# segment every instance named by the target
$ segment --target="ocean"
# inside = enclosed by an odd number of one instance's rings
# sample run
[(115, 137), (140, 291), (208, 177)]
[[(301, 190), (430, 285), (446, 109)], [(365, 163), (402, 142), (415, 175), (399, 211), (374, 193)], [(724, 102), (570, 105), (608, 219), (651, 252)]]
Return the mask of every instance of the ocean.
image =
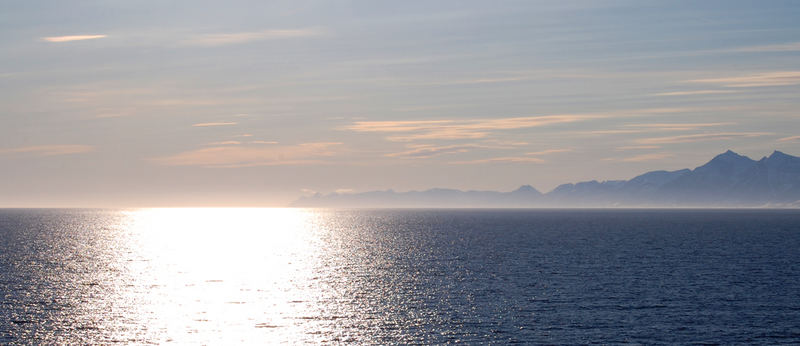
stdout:
[(490, 343), (562, 344), (609, 343), (800, 344), (800, 210), (422, 210), (202, 209), (89, 210), (79, 209), (0, 209), (0, 344), (132, 343), (136, 344), (343, 343), (389, 344)]

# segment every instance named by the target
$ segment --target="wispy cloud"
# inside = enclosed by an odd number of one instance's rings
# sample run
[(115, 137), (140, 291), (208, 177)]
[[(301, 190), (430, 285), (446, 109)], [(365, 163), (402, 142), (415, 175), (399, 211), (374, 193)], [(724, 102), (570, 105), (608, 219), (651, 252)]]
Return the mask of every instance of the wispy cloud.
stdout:
[(442, 86), (465, 85), (488, 84), (515, 82), (522, 81), (531, 79), (530, 77), (524, 76), (513, 76), (511, 77), (500, 77), (480, 78), (457, 80), (437, 82), (427, 83), (420, 85)]
[(793, 42), (789, 43), (781, 44), (763, 45), (753, 46), (737, 48), (728, 50), (734, 52), (789, 52), (800, 51), (800, 42)]
[[(491, 133), (497, 131), (529, 128), (550, 125), (585, 121), (595, 119), (619, 117), (634, 117), (675, 113), (681, 113), (702, 110), (697, 108), (650, 108), (618, 111), (600, 114), (570, 114), (499, 118), (493, 119), (460, 119), (438, 120), (402, 121), (358, 121), (342, 129), (358, 132), (373, 132), (390, 134), (386, 139), (391, 141), (406, 142), (420, 140), (438, 140), (479, 139), (488, 137)], [(615, 130), (603, 130), (583, 131), (577, 134), (617, 134), (646, 132), (641, 129), (617, 129)]]
[(298, 38), (313, 37), (323, 35), (324, 31), (318, 28), (307, 28), (303, 29), (286, 29), (266, 30), (250, 32), (224, 33), (198, 35), (185, 41), (185, 44), (203, 46), (214, 46), (240, 44), (257, 41), (268, 40)]
[(466, 164), (480, 164), (504, 162), (509, 163), (545, 163), (544, 159), (536, 157), (558, 153), (569, 152), (574, 151), (571, 149), (564, 149), (550, 149), (532, 152), (528, 152), (523, 155), (513, 156), (505, 156), (471, 160), (449, 162), (449, 164), (457, 164), (461, 165)]
[(455, 164), (459, 165), (474, 164), (499, 163), (497, 162), (518, 163), (543, 163), (546, 161), (538, 157), (523, 156), (507, 156), (503, 157), (496, 157), (492, 158), (471, 160), (463, 161), (457, 161), (449, 162), (449, 164)]
[(632, 134), (641, 133), (646, 131), (642, 129), (612, 129), (608, 130), (598, 130), (578, 131), (574, 131), (569, 133), (581, 136), (590, 135), (607, 135), (628, 134)]
[(658, 149), (662, 147), (655, 145), (634, 145), (632, 146), (621, 146), (616, 148), (617, 151), (636, 150)]
[(516, 141), (496, 139), (486, 139), (481, 141), (478, 143), (500, 147), (507, 147), (505, 148), (513, 147), (517, 147), (530, 145), (530, 143), (521, 141)]
[(385, 57), (381, 57), (350, 60), (340, 64), (351, 66), (357, 66), (361, 67), (366, 66), (380, 66), (403, 65), (428, 64), (462, 58), (464, 56), (455, 54), (453, 55), (423, 56), (405, 56), (405, 57), (393, 55)]
[(550, 149), (533, 152), (529, 152), (525, 153), (525, 155), (534, 156), (546, 155), (558, 153), (568, 152), (572, 152), (574, 150), (570, 149), (565, 149)]
[(210, 122), (206, 123), (198, 123), (191, 125), (194, 127), (206, 127), (223, 126), (227, 126), (236, 125), (239, 123), (235, 122)]
[(485, 73), (481, 75), (463, 77), (427, 82), (414, 82), (407, 85), (420, 86), (443, 86), (474, 85), (508, 83), (532, 81), (537, 80), (577, 79), (585, 80), (590, 79), (607, 78), (610, 76), (594, 74), (576, 73), (571, 71), (538, 69), (540, 70), (512, 70), (496, 71), (490, 74)]
[(568, 134), (583, 136), (592, 135), (608, 135), (631, 134), (653, 133), (657, 132), (680, 131), (686, 131), (697, 130), (710, 127), (715, 127), (729, 125), (734, 125), (737, 123), (729, 122), (717, 122), (715, 123), (649, 123), (623, 124), (621, 129), (590, 130), (582, 131), (572, 131)]
[(449, 128), (444, 128), (436, 130), (421, 133), (402, 135), (395, 135), (386, 137), (387, 140), (397, 142), (407, 142), (421, 140), (445, 140), (468, 139), (478, 139), (486, 137), (489, 135), (489, 131), (470, 131), (461, 129)]
[(800, 141), (800, 136), (789, 136), (791, 137), (786, 137), (778, 139), (777, 141), (782, 142), (796, 141)]
[(408, 159), (424, 159), (447, 154), (452, 154), (468, 152), (470, 149), (479, 148), (484, 148), (484, 146), (473, 144), (445, 145), (446, 146), (426, 145), (415, 145), (407, 146), (411, 149), (405, 151), (387, 154), (384, 156), (391, 157), (396, 157)]
[(464, 102), (452, 104), (441, 104), (431, 105), (417, 106), (403, 107), (393, 108), (392, 111), (399, 112), (416, 112), (438, 110), (449, 109), (466, 108), (474, 106)]
[(700, 83), (717, 84), (729, 87), (758, 87), (777, 86), (796, 85), (800, 84), (800, 71), (774, 71), (740, 76), (691, 80), (687, 82)]
[(219, 141), (217, 142), (212, 142), (207, 145), (211, 145), (218, 146), (223, 145), (239, 145), (242, 143), (239, 141)]
[(194, 166), (226, 168), (284, 165), (300, 165), (321, 163), (320, 158), (332, 156), (336, 153), (335, 147), (342, 143), (326, 142), (315, 142), (295, 145), (279, 146), (221, 146), (199, 149), (185, 152), (170, 156), (152, 159), (152, 161), (162, 165), (177, 166)]
[(345, 128), (351, 130), (358, 132), (405, 132), (423, 130), (428, 130), (440, 126), (445, 126), (454, 122), (453, 120), (433, 120), (429, 121), (359, 121)]
[(276, 141), (272, 141), (254, 140), (256, 141), (251, 141), (247, 143), (254, 144), (264, 144), (269, 145), (273, 144), (277, 144), (280, 143)]
[(722, 132), (720, 133), (709, 133), (685, 135), (663, 137), (645, 138), (636, 140), (637, 143), (644, 144), (668, 144), (683, 143), (703, 141), (729, 140), (739, 138), (747, 138), (771, 135), (774, 133), (762, 132)]
[(59, 36), (43, 37), (42, 40), (44, 41), (58, 43), (64, 42), (79, 41), (85, 40), (100, 39), (108, 36), (103, 34), (99, 34), (97, 35), (77, 35)]
[(194, 97), (192, 98), (169, 98), (148, 100), (145, 104), (160, 107), (189, 107), (194, 106), (198, 107), (203, 106), (216, 106), (236, 103), (241, 104), (253, 104), (259, 102), (259, 99), (255, 98), (227, 97)]
[(623, 126), (630, 127), (658, 130), (661, 131), (684, 131), (693, 130), (701, 128), (712, 127), (716, 127), (730, 125), (735, 125), (735, 123), (729, 122), (717, 122), (713, 123), (658, 123), (636, 124), (627, 124)]
[(678, 113), (696, 112), (697, 111), (709, 110), (709, 108), (703, 108), (681, 107), (664, 107), (662, 108), (651, 108), (630, 110), (618, 111), (614, 112), (615, 115), (622, 116), (652, 115)]
[(655, 123), (633, 124), (627, 124), (624, 126), (633, 127), (660, 128), (670, 128), (668, 129), (677, 128), (692, 128), (709, 127), (713, 127), (727, 125), (734, 125), (737, 123), (727, 122), (714, 122), (712, 123)]
[[(466, 153), (475, 150), (518, 150), (522, 147), (530, 145), (528, 143), (522, 142), (484, 140), (474, 143), (444, 145), (422, 144), (410, 144), (406, 145), (407, 150), (400, 152), (385, 154), (386, 157), (393, 157), (405, 159), (426, 159), (442, 155)], [(537, 156), (573, 151), (570, 149), (550, 149), (546, 150), (525, 153), (524, 156), (528, 157), (533, 156)]]
[(644, 154), (621, 158), (608, 158), (604, 160), (610, 161), (623, 162), (641, 162), (661, 160), (666, 158), (673, 157), (673, 154), (665, 153), (652, 153), (648, 154)]
[(685, 96), (702, 95), (725, 94), (737, 93), (741, 91), (735, 90), (691, 90), (689, 91), (679, 91), (659, 93), (653, 94), (655, 96)]
[(66, 155), (84, 153), (90, 152), (94, 150), (94, 147), (87, 145), (42, 145), (40, 146), (31, 146), (14, 148), (4, 149), (0, 149), (0, 154), (29, 154), (37, 156), (47, 156)]
[(400, 133), (406, 133), (387, 137), (390, 141), (410, 141), (424, 139), (474, 139), (487, 137), (492, 131), (528, 128), (563, 123), (582, 121), (600, 117), (595, 115), (546, 115), (548, 116), (517, 117), (490, 119), (431, 120), (425, 121), (358, 121), (344, 129), (359, 132)]

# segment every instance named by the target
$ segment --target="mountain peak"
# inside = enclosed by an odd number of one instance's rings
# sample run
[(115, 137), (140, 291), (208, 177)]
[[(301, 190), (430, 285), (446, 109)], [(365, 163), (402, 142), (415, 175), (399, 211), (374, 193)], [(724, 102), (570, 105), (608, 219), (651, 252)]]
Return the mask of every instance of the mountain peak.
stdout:
[(737, 161), (745, 161), (749, 162), (754, 161), (746, 156), (741, 155), (731, 150), (727, 150), (727, 151), (714, 157), (709, 163), (722, 161), (726, 162)]
[(526, 185), (528, 184), (520, 186), (518, 189), (517, 189), (511, 192), (514, 193), (533, 193), (540, 194), (540, 192), (536, 189), (530, 185)]
[(768, 157), (771, 158), (777, 158), (794, 157), (790, 155), (789, 155), (777, 150), (776, 150)]
[(515, 191), (527, 191), (536, 190), (530, 185), (525, 184), (527, 185), (522, 185)]
[(729, 150), (724, 153), (718, 155), (702, 166), (698, 167), (693, 171), (697, 173), (714, 171), (718, 173), (718, 174), (727, 175), (734, 172), (738, 173), (743, 171), (756, 162), (748, 157), (740, 155), (730, 150)]
[(800, 157), (792, 156), (776, 150), (769, 157), (765, 157), (762, 161), (769, 165), (774, 167), (790, 165), (796, 167), (800, 167)]
[(723, 153), (719, 155), (716, 156), (718, 157), (745, 157), (729, 149)]

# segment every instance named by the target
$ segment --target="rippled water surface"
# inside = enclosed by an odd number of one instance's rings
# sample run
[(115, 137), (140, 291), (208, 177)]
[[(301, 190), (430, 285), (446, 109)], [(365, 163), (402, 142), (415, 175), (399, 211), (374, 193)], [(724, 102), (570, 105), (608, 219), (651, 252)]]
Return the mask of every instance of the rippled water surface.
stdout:
[(800, 211), (673, 211), (393, 210), (320, 211), (292, 209), (157, 209), (149, 210), (0, 210), (0, 343), (204, 343), (208, 344), (301, 342), (408, 343), (476, 342), (577, 343), (676, 343), (800, 343)]

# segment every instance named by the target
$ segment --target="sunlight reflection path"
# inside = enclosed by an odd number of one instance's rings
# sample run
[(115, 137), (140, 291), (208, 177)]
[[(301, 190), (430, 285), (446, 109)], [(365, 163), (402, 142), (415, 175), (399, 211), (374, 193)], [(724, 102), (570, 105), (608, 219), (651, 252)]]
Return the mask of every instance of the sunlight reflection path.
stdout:
[(117, 226), (124, 235), (128, 256), (121, 260), (131, 280), (116, 299), (126, 300), (126, 305), (134, 305), (137, 310), (134, 325), (148, 326), (140, 337), (146, 340), (211, 343), (262, 340), (285, 341), (305, 339), (302, 317), (313, 315), (314, 297), (319, 295), (312, 283), (319, 252), (319, 239), (315, 225), (319, 216), (312, 211), (296, 209), (148, 209), (125, 212), (127, 218)]

